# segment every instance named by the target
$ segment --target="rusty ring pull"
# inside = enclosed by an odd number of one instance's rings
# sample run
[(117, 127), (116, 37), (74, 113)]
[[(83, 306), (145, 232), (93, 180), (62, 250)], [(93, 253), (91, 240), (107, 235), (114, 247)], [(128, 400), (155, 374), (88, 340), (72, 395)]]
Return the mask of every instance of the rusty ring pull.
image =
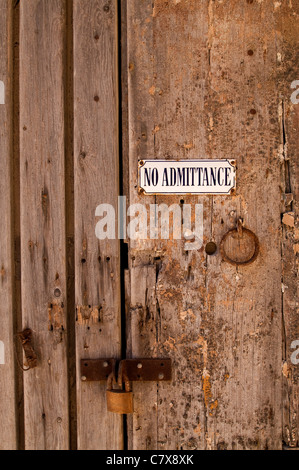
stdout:
[[(252, 263), (257, 259), (259, 252), (259, 241), (257, 237), (253, 232), (248, 229), (244, 228), (244, 224), (242, 219), (240, 218), (237, 224), (237, 228), (231, 230), (225, 234), (221, 242), (220, 250), (223, 260), (235, 266), (244, 266), (248, 265)], [(249, 255), (248, 259), (238, 259), (238, 249), (240, 244), (240, 240), (244, 241), (245, 237), (247, 238), (249, 242), (254, 243), (254, 248)], [(231, 238), (234, 242), (238, 241), (238, 246), (233, 250), (235, 255), (236, 255), (235, 259), (228, 255), (226, 249), (226, 242)]]

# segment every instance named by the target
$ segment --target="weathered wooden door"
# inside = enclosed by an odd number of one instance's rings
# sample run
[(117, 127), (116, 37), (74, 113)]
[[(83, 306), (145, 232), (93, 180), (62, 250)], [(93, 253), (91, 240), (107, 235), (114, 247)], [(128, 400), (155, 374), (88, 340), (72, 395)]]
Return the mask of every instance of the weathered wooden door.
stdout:
[[(298, 96), (298, 0), (20, 0), (0, 0), (1, 77), (6, 102), (0, 105), (1, 162), (0, 299), (0, 448), (53, 449), (101, 449), (168, 450), (277, 449), (298, 447), (298, 356), (299, 334), (297, 284), (299, 231), (297, 218), (299, 101)], [(142, 160), (184, 161), (229, 159), (237, 162), (237, 190), (230, 195), (146, 194), (139, 190), (138, 166)], [(126, 197), (126, 208), (145, 209), (148, 221), (154, 204), (158, 221), (160, 206), (203, 207), (203, 239), (198, 249), (188, 250), (188, 239), (150, 237), (150, 231), (139, 236), (108, 237), (100, 241), (95, 234), (99, 205), (110, 205), (119, 216), (119, 195)], [(134, 414), (124, 418), (107, 412), (104, 382), (86, 382), (81, 373), (81, 359), (172, 358), (172, 382), (133, 383)], [(220, 246), (224, 236), (238, 225), (238, 220), (258, 238), (259, 252), (253, 263), (235, 265), (228, 262)], [(38, 366), (24, 372), (19, 365), (28, 366), (28, 356), (23, 357), (15, 333), (30, 327)], [(243, 256), (239, 246), (229, 245), (231, 257)], [(127, 213), (126, 226), (133, 220), (133, 212)]]
[[(296, 251), (293, 215), (281, 226), (281, 213), (294, 211), (298, 192), (298, 149), (298, 109), (291, 100), (291, 84), (296, 78), (296, 60), (298, 56), (298, 2), (162, 0), (128, 2), (127, 18), (128, 62), (128, 161), (130, 180), (130, 204), (194, 204), (200, 201), (204, 207), (204, 247), (197, 252), (185, 252), (185, 241), (131, 241), (129, 253), (128, 296), (128, 355), (173, 358), (174, 377), (172, 385), (134, 386), (136, 412), (131, 421), (130, 446), (135, 449), (280, 449), (283, 441), (292, 447), (298, 443), (297, 384), (298, 368), (291, 364), (291, 343), (298, 337), (298, 321), (296, 317)], [(182, 197), (178, 196), (139, 196), (136, 189), (138, 159), (166, 159), (231, 158), (237, 161), (237, 193), (233, 196)], [(247, 266), (236, 267), (222, 260), (220, 249), (212, 256), (206, 255), (205, 245), (212, 241), (219, 247), (222, 238), (240, 219), (258, 236), (261, 252), (255, 262)]]

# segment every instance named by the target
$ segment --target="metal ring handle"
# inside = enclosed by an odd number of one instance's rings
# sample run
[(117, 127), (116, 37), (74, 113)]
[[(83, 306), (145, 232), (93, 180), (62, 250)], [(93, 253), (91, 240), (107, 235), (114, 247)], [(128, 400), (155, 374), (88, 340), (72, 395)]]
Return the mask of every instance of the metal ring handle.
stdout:
[[(231, 264), (237, 266), (244, 266), (248, 265), (252, 263), (257, 259), (259, 252), (259, 241), (257, 237), (253, 232), (248, 229), (245, 228), (238, 225), (238, 228), (230, 230), (230, 231), (225, 234), (221, 242), (220, 249), (221, 254), (224, 261), (226, 261)], [(255, 244), (255, 248), (254, 252), (252, 256), (249, 260), (245, 261), (236, 261), (230, 258), (227, 254), (225, 250), (225, 243), (228, 237), (234, 233), (236, 233), (240, 234), (240, 230), (242, 234), (246, 233), (253, 239)]]

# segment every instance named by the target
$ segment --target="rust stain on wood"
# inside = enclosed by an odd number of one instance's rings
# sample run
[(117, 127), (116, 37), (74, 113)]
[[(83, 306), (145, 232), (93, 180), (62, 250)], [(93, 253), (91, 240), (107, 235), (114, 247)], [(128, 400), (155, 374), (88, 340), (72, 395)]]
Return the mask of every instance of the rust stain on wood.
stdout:
[(34, 350), (33, 345), (33, 333), (31, 329), (25, 329), (25, 330), (17, 334), (21, 342), (24, 352), (27, 363), (29, 368), (32, 369), (37, 367), (37, 356)]
[(95, 324), (100, 322), (100, 313), (101, 309), (100, 306), (90, 307), (92, 306), (77, 306), (77, 324), (82, 325)]
[(57, 304), (50, 304), (48, 308), (49, 321), (49, 325), (48, 327), (49, 331), (60, 330), (64, 330), (65, 328), (65, 318), (64, 305), (63, 303)]

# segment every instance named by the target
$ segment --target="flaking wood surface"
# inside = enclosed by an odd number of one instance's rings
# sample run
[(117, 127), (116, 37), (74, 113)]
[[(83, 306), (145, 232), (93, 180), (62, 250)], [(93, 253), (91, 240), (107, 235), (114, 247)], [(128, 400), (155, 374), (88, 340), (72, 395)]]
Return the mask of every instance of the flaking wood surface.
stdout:
[(67, 378), (67, 348), (65, 246), (64, 129), (64, 58), (65, 2), (61, 0), (28, 0), (21, 3), (20, 22), (20, 138), (21, 212), (21, 246), (23, 327), (33, 330), (34, 348), (38, 357), (38, 367), (24, 374), (25, 424), (25, 441), (26, 449), (49, 450), (67, 449), (69, 445), (69, 412)]
[(121, 449), (123, 445), (122, 434), (122, 417), (107, 412), (106, 397), (106, 383), (86, 383), (81, 381), (80, 370), (80, 360), (86, 358), (120, 358), (121, 350), (120, 297), (120, 256), (118, 240), (97, 240), (95, 233), (96, 224), (99, 219), (95, 217), (96, 207), (101, 204), (110, 204), (117, 210), (117, 197), (119, 192), (118, 129), (118, 85), (117, 62), (117, 2), (113, 0), (76, 0), (74, 4), (74, 112), (75, 208), (75, 266), (76, 270), (75, 291), (76, 315), (77, 381), (78, 445), (79, 449)]
[[(283, 192), (282, 212), (288, 216), (282, 218), (282, 256), (283, 270), (282, 274), (283, 292), (283, 374), (284, 383), (283, 394), (283, 441), (290, 448), (299, 448), (299, 365), (292, 363), (291, 357), (299, 347), (292, 348), (292, 343), (299, 340), (298, 301), (298, 264), (299, 242), (298, 208), (299, 188), (299, 159), (298, 142), (299, 120), (299, 103), (295, 104), (290, 98), (295, 90), (291, 88), (291, 84), (298, 79), (298, 68), (299, 6), (298, 2), (294, 2), (294, 7), (291, 12), (286, 3), (282, 5), (278, 22), (279, 35), (283, 40), (280, 51), (282, 58), (279, 68), (279, 87), (281, 99), (280, 113), (281, 117), (281, 141), (282, 188)], [(296, 96), (298, 100), (299, 95), (297, 90)], [(298, 359), (298, 352), (295, 357)]]
[(16, 450), (16, 420), (15, 397), (14, 355), (12, 291), (12, 281), (13, 269), (11, 233), (12, 228), (11, 209), (11, 144), (12, 122), (12, 48), (11, 44), (12, 30), (11, 2), (4, 0), (0, 0), (0, 42), (1, 46), (0, 67), (0, 78), (5, 88), (5, 104), (0, 104), (0, 158), (1, 162), (0, 183), (0, 211), (1, 215), (0, 234), (0, 340), (4, 348), (4, 364), (0, 360), (0, 450)]
[[(261, 252), (253, 264), (237, 267), (223, 261), (219, 251), (213, 256), (207, 256), (203, 248), (197, 252), (185, 253), (184, 242), (132, 241), (130, 245), (130, 274), (128, 284), (128, 354), (134, 357), (169, 357), (173, 358), (174, 376), (172, 384), (135, 386), (135, 413), (130, 423), (129, 442), (132, 449), (280, 449), (282, 445), (282, 352), (281, 283), (281, 129), (280, 100), (277, 82), (280, 77), (280, 58), (288, 56), (288, 47), (296, 36), (294, 19), (298, 13), (294, 1), (284, 5), (270, 1), (199, 1), (192, 0), (148, 1), (128, 0), (129, 145), (130, 165), (130, 203), (184, 203), (202, 203), (204, 207), (204, 244), (212, 240), (219, 246), (223, 236), (242, 218), (245, 226), (258, 236)], [(237, 195), (230, 197), (142, 197), (137, 194), (137, 159), (168, 159), (229, 158), (237, 160)], [(281, 28), (280, 22), (282, 14), (286, 19), (288, 27)]]

